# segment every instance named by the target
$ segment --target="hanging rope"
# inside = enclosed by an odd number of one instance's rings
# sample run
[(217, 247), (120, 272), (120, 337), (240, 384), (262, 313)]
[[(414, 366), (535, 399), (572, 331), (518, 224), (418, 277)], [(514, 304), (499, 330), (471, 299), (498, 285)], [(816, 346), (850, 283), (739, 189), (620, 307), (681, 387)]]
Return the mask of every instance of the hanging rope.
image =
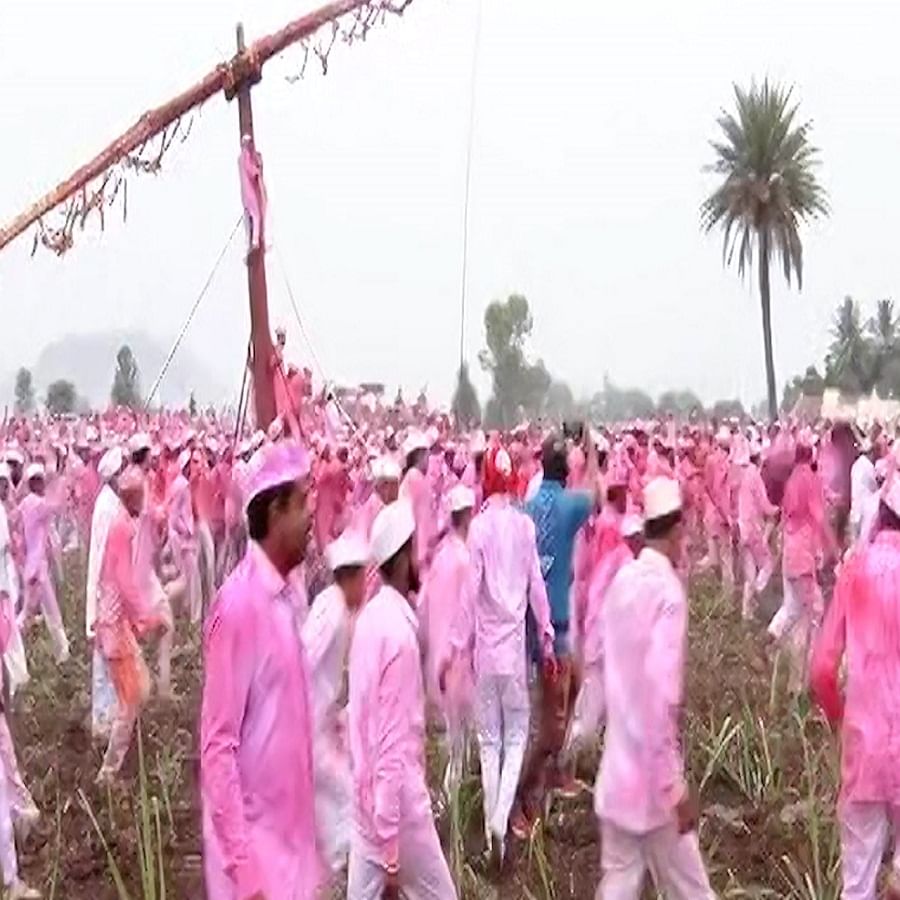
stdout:
[[(316, 352), (307, 333), (300, 314), (280, 251), (277, 245), (274, 246), (275, 253), (293, 311), (302, 336), (323, 382), (327, 385), (331, 383), (327, 377)], [(334, 400), (339, 411), (356, 433), (358, 429), (354, 421), (335, 395)]]
[(470, 87), (470, 101), (464, 201), (462, 263), (460, 294), (460, 345), (459, 360), (461, 371), (465, 358), (465, 321), (468, 253), (468, 238), (471, 171), (474, 131), (476, 85), (482, 22), (482, 0), (477, 0), (476, 26), (472, 60)]
[(252, 337), (248, 342), (247, 354), (244, 367), (242, 380), (236, 417), (235, 432), (233, 442), (233, 446), (236, 448), (239, 437), (243, 430), (244, 420), (248, 403), (248, 380), (252, 355)]
[(153, 384), (145, 403), (145, 411), (149, 409), (151, 403), (191, 323), (203, 298), (207, 292), (218, 269), (234, 237), (243, 221), (243, 214), (237, 220), (228, 238), (218, 256), (176, 339), (162, 366), (161, 370)]

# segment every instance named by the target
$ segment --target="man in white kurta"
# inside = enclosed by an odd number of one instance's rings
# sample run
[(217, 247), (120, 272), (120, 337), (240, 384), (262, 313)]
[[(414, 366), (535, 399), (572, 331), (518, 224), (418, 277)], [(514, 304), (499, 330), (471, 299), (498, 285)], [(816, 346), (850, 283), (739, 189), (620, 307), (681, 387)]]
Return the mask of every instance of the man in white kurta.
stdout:
[(315, 789), (316, 825), (322, 857), (331, 872), (336, 873), (346, 866), (352, 831), (352, 782), (349, 752), (346, 736), (346, 667), (352, 631), (353, 616), (364, 598), (368, 547), (359, 537), (345, 534), (326, 549), (326, 559), (336, 581), (315, 598), (301, 630), (309, 670), (313, 719), (313, 758)]

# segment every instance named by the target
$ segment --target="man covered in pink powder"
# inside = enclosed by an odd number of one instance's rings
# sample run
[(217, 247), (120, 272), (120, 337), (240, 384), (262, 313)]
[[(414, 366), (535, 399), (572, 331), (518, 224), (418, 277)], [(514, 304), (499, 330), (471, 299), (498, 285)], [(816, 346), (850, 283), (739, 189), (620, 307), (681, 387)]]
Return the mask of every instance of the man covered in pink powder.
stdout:
[(304, 558), (311, 526), (308, 502), (310, 463), (304, 448), (284, 442), (262, 448), (250, 461), (246, 511), (250, 542), (245, 556), (223, 585), (213, 606), (205, 633), (205, 675), (201, 719), (201, 778), (204, 851), (207, 897), (211, 900), (313, 900), (324, 878), (316, 838), (311, 730), (312, 724), (308, 666), (298, 624), (307, 599), (298, 595), (297, 580), (290, 577)]
[[(892, 829), (894, 836), (893, 862), (885, 896), (888, 900), (900, 900), (900, 845), (897, 838), (900, 819), (900, 603), (900, 482), (895, 481), (879, 505), (879, 530), (873, 541), (853, 554), (840, 570), (833, 598), (814, 649), (810, 674), (811, 690), (834, 727), (840, 727), (842, 751), (841, 789), (837, 812), (840, 825), (844, 900), (875, 900), (882, 860)], [(843, 661), (847, 679), (842, 692), (838, 675)]]

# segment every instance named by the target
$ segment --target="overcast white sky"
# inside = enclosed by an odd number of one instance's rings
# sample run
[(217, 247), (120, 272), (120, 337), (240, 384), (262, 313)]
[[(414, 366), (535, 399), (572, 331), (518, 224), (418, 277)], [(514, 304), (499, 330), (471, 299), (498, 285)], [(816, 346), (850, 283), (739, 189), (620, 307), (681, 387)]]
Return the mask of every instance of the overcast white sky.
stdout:
[[(868, 304), (894, 293), (900, 277), (899, 130), (895, 44), (900, 8), (889, 0), (652, 0), (484, 0), (476, 88), (465, 347), (475, 362), (486, 303), (516, 290), (534, 307), (534, 352), (579, 392), (598, 386), (606, 370), (615, 381), (652, 390), (689, 386), (708, 399), (738, 394), (756, 400), (765, 390), (756, 286), (721, 267), (721, 240), (698, 233), (698, 207), (710, 182), (702, 173), (719, 108), (731, 102), (731, 83), (765, 75), (793, 82), (823, 154), (822, 177), (832, 196), (833, 218), (805, 232), (806, 283), (802, 296), (773, 280), (778, 381), (823, 355), (831, 310), (847, 292)], [(327, 78), (313, 72), (299, 85), (285, 81), (298, 59), (290, 51), (269, 67), (254, 94), (257, 141), (264, 158), (271, 205), (270, 227), (325, 371), (336, 380), (379, 379), (449, 397), (457, 362), (463, 202), (471, 68), (479, 0), (416, 0), (405, 17), (372, 34), (364, 45), (335, 48)], [(235, 21), (243, 19), (250, 39), (317, 5), (309, 0), (4, 0), (0, 6), (0, 116), (4, 136), (0, 218), (6, 220), (95, 152), (143, 110), (182, 89), (233, 50)], [(206, 104), (188, 142), (170, 154), (163, 175), (130, 184), (127, 224), (111, 216), (104, 235), (81, 240), (62, 261), (44, 252), (30, 259), (30, 235), (0, 253), (1, 350), (6, 370), (31, 361), (46, 342), (71, 332), (138, 326), (170, 340), (178, 330), (239, 213), (236, 109), (219, 97)], [(224, 380), (239, 378), (249, 325), (244, 270), (236, 241), (196, 318), (187, 342)], [(271, 318), (287, 323), (295, 356), (308, 354), (294, 325), (277, 256), (269, 253)]]

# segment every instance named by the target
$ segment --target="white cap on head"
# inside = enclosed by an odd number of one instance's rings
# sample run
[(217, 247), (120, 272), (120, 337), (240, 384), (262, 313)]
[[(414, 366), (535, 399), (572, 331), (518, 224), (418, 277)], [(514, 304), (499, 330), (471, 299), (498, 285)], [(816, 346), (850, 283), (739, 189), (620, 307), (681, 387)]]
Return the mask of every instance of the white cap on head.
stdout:
[(128, 445), (129, 450), (132, 454), (151, 449), (151, 441), (149, 435), (145, 433), (137, 433), (130, 438)]
[(392, 458), (388, 456), (383, 456), (372, 462), (372, 478), (376, 481), (400, 481), (402, 473), (399, 464)]
[(420, 450), (426, 450), (430, 447), (426, 435), (418, 431), (412, 431), (407, 436), (403, 445), (403, 454), (406, 458), (413, 453)]
[(364, 541), (352, 533), (344, 533), (327, 547), (325, 555), (329, 569), (333, 572), (345, 567), (363, 567), (369, 562), (369, 553)]
[(19, 465), (24, 465), (24, 456), (22, 452), (16, 448), (10, 448), (5, 452), (4, 457), (7, 462), (11, 463), (15, 463)]
[(900, 478), (894, 477), (887, 491), (882, 496), (882, 501), (896, 516), (900, 517)]
[(375, 565), (379, 567), (394, 557), (413, 535), (415, 530), (415, 522), (411, 506), (405, 500), (399, 500), (386, 506), (376, 517), (372, 527), (370, 546), (370, 555)]
[(661, 476), (653, 479), (646, 485), (643, 492), (645, 521), (649, 521), (663, 517), (682, 509), (681, 491), (677, 481), (667, 477)]
[(98, 473), (103, 481), (108, 482), (121, 471), (124, 461), (124, 457), (121, 448), (117, 447), (113, 447), (102, 456), (98, 464)]
[(26, 482), (36, 478), (45, 478), (45, 467), (40, 463), (32, 463), (27, 466), (25, 473)]
[(475, 504), (475, 495), (473, 491), (464, 485), (460, 484), (451, 489), (448, 495), (448, 505), (451, 513), (459, 512), (468, 509), (473, 509)]
[(621, 533), (624, 538), (633, 537), (642, 534), (644, 526), (643, 520), (638, 514), (630, 513), (624, 516), (621, 523)]

